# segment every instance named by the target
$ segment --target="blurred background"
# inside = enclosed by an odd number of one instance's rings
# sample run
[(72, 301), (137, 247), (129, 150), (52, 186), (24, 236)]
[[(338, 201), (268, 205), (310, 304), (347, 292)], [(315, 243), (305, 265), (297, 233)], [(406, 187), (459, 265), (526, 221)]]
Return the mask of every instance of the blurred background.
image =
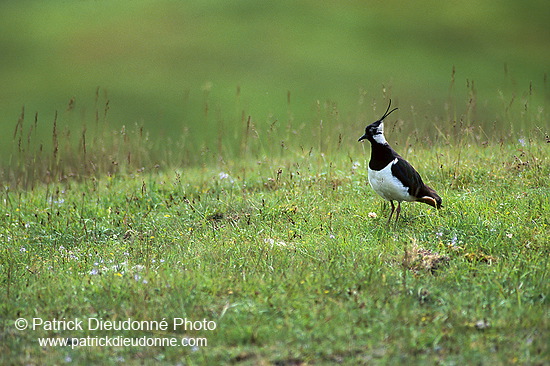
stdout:
[[(547, 74), (550, 61), (550, 2), (542, 0), (421, 1), (354, 1), (156, 0), (51, 0), (45, 1), (3, 0), (0, 6), (0, 127), (3, 149), (16, 137), (18, 120), (21, 128), (28, 128), (36, 121), (33, 140), (50, 144), (54, 117), (58, 113), (56, 124), (83, 125), (90, 129), (101, 120), (104, 128), (116, 130), (126, 126), (138, 126), (160, 142), (183, 134), (191, 150), (207, 146), (222, 135), (239, 135), (245, 128), (269, 129), (278, 123), (307, 141), (309, 129), (317, 129), (323, 119), (338, 120), (325, 128), (326, 135), (343, 134), (344, 141), (355, 142), (365, 126), (382, 113), (389, 97), (400, 109), (397, 118), (404, 120), (405, 130), (424, 125), (432, 132), (434, 126), (464, 117), (497, 129), (509, 129), (511, 123), (520, 130), (547, 123), (544, 108), (549, 100)], [(507, 110), (516, 106), (519, 113), (512, 115)], [(74, 128), (73, 135), (82, 135), (79, 128)]]

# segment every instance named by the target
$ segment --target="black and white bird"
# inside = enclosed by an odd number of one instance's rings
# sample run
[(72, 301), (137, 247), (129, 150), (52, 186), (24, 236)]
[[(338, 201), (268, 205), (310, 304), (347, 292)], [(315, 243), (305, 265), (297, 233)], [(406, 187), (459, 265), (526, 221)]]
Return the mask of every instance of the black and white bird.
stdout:
[(390, 111), (391, 104), (390, 100), (387, 110), (380, 119), (366, 127), (364, 135), (360, 137), (358, 141), (367, 139), (371, 144), (371, 156), (368, 168), (368, 180), (374, 191), (383, 198), (391, 203), (391, 211), (388, 220), (388, 225), (395, 210), (394, 201), (398, 202), (396, 213), (396, 223), (398, 219), (401, 209), (401, 202), (406, 201), (411, 201), (422, 202), (439, 209), (442, 207), (442, 200), (438, 194), (431, 188), (425, 184), (418, 172), (389, 145), (384, 135), (384, 120), (389, 114), (399, 108), (395, 108)]

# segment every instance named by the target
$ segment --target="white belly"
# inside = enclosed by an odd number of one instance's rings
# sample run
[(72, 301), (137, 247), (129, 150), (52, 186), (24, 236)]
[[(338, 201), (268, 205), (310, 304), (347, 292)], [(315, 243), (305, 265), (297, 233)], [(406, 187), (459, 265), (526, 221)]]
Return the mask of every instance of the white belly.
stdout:
[(397, 162), (397, 158), (380, 171), (368, 169), (368, 179), (371, 186), (375, 192), (383, 198), (390, 201), (395, 200), (400, 202), (403, 201), (414, 201), (415, 199), (408, 193), (408, 189), (396, 178), (392, 175), (391, 166)]

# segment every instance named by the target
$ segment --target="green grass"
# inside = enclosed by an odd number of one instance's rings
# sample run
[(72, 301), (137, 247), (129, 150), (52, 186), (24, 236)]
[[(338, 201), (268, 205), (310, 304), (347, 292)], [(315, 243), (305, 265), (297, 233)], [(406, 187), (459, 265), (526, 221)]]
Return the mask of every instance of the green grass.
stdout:
[[(436, 148), (410, 147), (406, 155), (444, 199), (444, 209), (438, 212), (422, 204), (404, 204), (401, 221), (393, 228), (385, 225), (389, 207), (366, 186), (366, 155), (359, 145), (324, 155), (315, 150), (288, 149), (282, 157), (220, 161), (216, 164), (152, 172), (144, 171), (35, 185), (33, 190), (7, 189), (3, 191), (0, 278), (2, 285), (1, 358), (5, 364), (117, 363), (136, 364), (152, 360), (168, 364), (318, 364), (343, 363), (542, 364), (548, 361), (548, 238), (550, 210), (548, 147), (544, 136), (534, 134), (526, 142), (480, 145), (442, 145)], [(100, 318), (104, 320), (158, 320), (180, 318), (216, 321), (215, 331), (80, 331), (16, 330), (13, 322), (19, 318)], [(69, 347), (38, 347), (37, 337), (119, 336), (136, 337), (206, 337), (207, 347), (90, 347), (73, 350)]]
[[(441, 3), (433, 0), (407, 4), (397, 1), (369, 3), (354, 1), (279, 1), (266, 5), (253, 0), (223, 1), (118, 0), (106, 1), (23, 1), (5, 0), (0, 5), (0, 81), (0, 132), (9, 136), (23, 105), (30, 119), (38, 112), (41, 121), (52, 121), (56, 110), (61, 115), (70, 99), (74, 98), (75, 122), (94, 120), (94, 92), (98, 86), (110, 101), (110, 131), (139, 123), (155, 137), (167, 138), (188, 131), (199, 144), (208, 144), (218, 121), (223, 120), (228, 127), (240, 121), (242, 110), (263, 128), (275, 120), (287, 121), (288, 91), (295, 124), (313, 128), (317, 122), (311, 120), (317, 101), (338, 103), (341, 119), (356, 123), (373, 100), (379, 100), (382, 85), (400, 107), (404, 120), (444, 119), (464, 113), (470, 91), (466, 84), (474, 83), (478, 102), (472, 111), (472, 119), (502, 128), (511, 122), (504, 113), (512, 99), (513, 109), (528, 106), (526, 118), (513, 122), (516, 127), (531, 129), (539, 107), (547, 104), (548, 88), (547, 80), (550, 36), (547, 19), (550, 3), (539, 0), (520, 5), (514, 0)], [(445, 105), (453, 94), (459, 103), (446, 110)], [(41, 129), (39, 135), (45, 143), (52, 135)], [(454, 66), (455, 89), (448, 88)], [(211, 113), (204, 118), (205, 104)], [(367, 108), (357, 104), (362, 99)], [(530, 88), (538, 92), (531, 97)], [(2, 157), (7, 152), (0, 146)]]
[[(480, 1), (474, 4), (389, 2), (366, 6), (364, 2), (279, 2), (260, 7), (254, 1), (108, 1), (6, 1), (0, 5), (0, 78), (3, 82), (0, 97), (0, 187), (0, 364), (238, 364), (247, 365), (350, 364), (545, 364), (549, 363), (548, 282), (550, 187), (547, 62), (549, 56), (548, 2)], [(365, 126), (380, 116), (390, 98), (399, 109), (386, 122), (387, 139), (443, 198), (444, 209), (437, 211), (424, 204), (404, 203), (399, 224), (385, 226), (389, 208), (367, 185), (368, 146), (356, 143)], [(79, 338), (92, 337), (206, 338), (208, 343), (198, 347), (40, 347), (38, 337)], [(167, 321), (170, 328), (150, 331), (15, 329), (18, 318), (121, 321)], [(175, 318), (215, 321), (216, 330), (186, 330), (172, 325)]]

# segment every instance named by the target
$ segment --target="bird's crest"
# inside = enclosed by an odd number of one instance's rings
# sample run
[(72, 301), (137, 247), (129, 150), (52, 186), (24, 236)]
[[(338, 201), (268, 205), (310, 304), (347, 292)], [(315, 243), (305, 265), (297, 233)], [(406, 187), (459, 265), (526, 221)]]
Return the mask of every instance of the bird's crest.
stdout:
[(382, 117), (375, 122), (369, 125), (365, 129), (365, 134), (360, 137), (358, 141), (361, 141), (365, 139), (374, 140), (381, 144), (387, 143), (383, 135), (384, 131), (383, 124), (383, 120), (390, 114), (399, 108), (395, 108), (390, 111), (391, 105), (391, 98), (389, 104), (385, 112)]
[(385, 113), (384, 114), (378, 121), (382, 121), (390, 114), (394, 111), (398, 109), (397, 107), (393, 109), (390, 112), (391, 102), (391, 98), (389, 101), (389, 104)]

